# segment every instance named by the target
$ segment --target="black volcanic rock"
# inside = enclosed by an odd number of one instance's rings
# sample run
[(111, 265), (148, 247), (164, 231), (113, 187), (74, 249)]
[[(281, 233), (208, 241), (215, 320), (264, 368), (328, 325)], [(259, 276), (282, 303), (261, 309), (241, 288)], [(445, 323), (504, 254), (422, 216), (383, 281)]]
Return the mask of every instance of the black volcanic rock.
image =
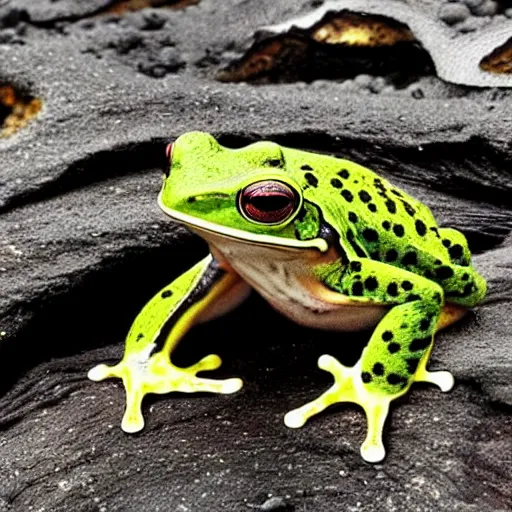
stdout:
[[(182, 10), (152, 9), (121, 15), (100, 15), (106, 2), (79, 1), (33, 2), (12, 0), (0, 8), (25, 14), (3, 25), (8, 29), (23, 27), (22, 41), (0, 43), (0, 84), (10, 83), (45, 102), (41, 115), (10, 138), (0, 140), (0, 511), (170, 511), (279, 510), (512, 511), (512, 202), (512, 105), (510, 89), (465, 87), (445, 83), (432, 73), (401, 87), (390, 84), (388, 76), (264, 85), (216, 82), (218, 70), (246, 54), (259, 28), (282, 23), (318, 7), (318, 3), (287, 0), (251, 2), (206, 0)], [(329, 353), (352, 365), (370, 333), (338, 334), (305, 329), (284, 320), (256, 296), (226, 317), (193, 330), (176, 351), (175, 361), (184, 366), (209, 353), (219, 353), (225, 362), (218, 376), (241, 376), (246, 386), (232, 396), (174, 395), (145, 401), (146, 429), (133, 437), (120, 430), (125, 394), (119, 381), (91, 383), (85, 374), (96, 363), (121, 358), (124, 337), (135, 315), (152, 295), (205, 253), (205, 243), (165, 218), (156, 205), (165, 145), (184, 131), (209, 130), (226, 146), (237, 147), (266, 138), (288, 146), (344, 156), (374, 169), (430, 206), (440, 223), (463, 230), (469, 241), (477, 268), (489, 281), (488, 299), (462, 321), (438, 335), (430, 367), (453, 371), (457, 385), (449, 395), (421, 385), (395, 403), (385, 437), (388, 455), (381, 465), (364, 464), (358, 452), (367, 426), (362, 411), (350, 406), (334, 408), (296, 431), (284, 427), (283, 413), (315, 397), (330, 384), (329, 377), (315, 366), (319, 355)], [(443, 24), (437, 17), (442, 1), (417, 2), (432, 24)]]

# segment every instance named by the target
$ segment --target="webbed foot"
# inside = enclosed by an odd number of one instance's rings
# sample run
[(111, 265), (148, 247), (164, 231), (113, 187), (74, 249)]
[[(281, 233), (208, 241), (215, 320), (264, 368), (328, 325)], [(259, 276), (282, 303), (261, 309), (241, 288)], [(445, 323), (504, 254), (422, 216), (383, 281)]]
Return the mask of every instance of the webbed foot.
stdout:
[(151, 393), (158, 394), (163, 394), (175, 391), (188, 393), (199, 392), (206, 392), (228, 394), (238, 391), (242, 386), (242, 380), (237, 378), (218, 380), (196, 377), (198, 372), (217, 369), (221, 366), (221, 358), (216, 355), (208, 355), (195, 364), (187, 368), (181, 368), (174, 365), (170, 362), (169, 357), (162, 353), (157, 353), (148, 357), (143, 352), (125, 357), (119, 364), (112, 366), (101, 364), (93, 368), (88, 372), (88, 376), (91, 380), (100, 381), (108, 378), (117, 377), (122, 379), (126, 392), (126, 407), (121, 426), (125, 432), (132, 433), (140, 431), (144, 426), (144, 420), (141, 410), (141, 406), (144, 396)]
[[(386, 454), (382, 438), (383, 428), (388, 414), (391, 401), (406, 392), (406, 388), (394, 395), (379, 392), (368, 388), (362, 380), (361, 361), (353, 367), (347, 367), (338, 362), (333, 356), (323, 355), (318, 359), (318, 367), (333, 374), (335, 382), (328, 390), (315, 400), (287, 413), (284, 419), (285, 424), (291, 428), (298, 428), (303, 426), (309, 418), (321, 412), (332, 404), (346, 402), (356, 403), (364, 409), (367, 419), (367, 435), (361, 446), (360, 452), (363, 459), (368, 462), (375, 463), (382, 461)], [(439, 386), (442, 391), (448, 391), (453, 385), (453, 378), (449, 372), (428, 372), (422, 364), (416, 374), (414, 380), (433, 383)]]
[(335, 358), (329, 355), (322, 355), (318, 361), (318, 366), (322, 369), (329, 372), (334, 376), (335, 382), (329, 389), (318, 398), (307, 404), (286, 414), (284, 420), (287, 427), (298, 428), (304, 425), (309, 418), (321, 412), (332, 404), (344, 402), (350, 402), (358, 404), (365, 410), (368, 423), (368, 429), (366, 438), (361, 447), (361, 455), (367, 462), (380, 462), (385, 456), (385, 451), (382, 440), (382, 429), (387, 416), (391, 400), (388, 396), (371, 393), (364, 388), (361, 378), (360, 363), (352, 367), (347, 367), (338, 362)]

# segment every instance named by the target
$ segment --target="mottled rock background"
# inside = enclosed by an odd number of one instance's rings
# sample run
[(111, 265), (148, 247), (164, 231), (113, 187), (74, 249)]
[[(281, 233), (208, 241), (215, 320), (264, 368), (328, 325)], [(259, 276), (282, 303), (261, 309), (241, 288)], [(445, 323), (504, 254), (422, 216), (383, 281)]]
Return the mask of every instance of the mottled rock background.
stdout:
[[(104, 0), (6, 0), (0, 2), (0, 82), (43, 101), (42, 113), (14, 135), (0, 140), (0, 510), (17, 511), (348, 511), (512, 511), (512, 93), (508, 88), (476, 88), (441, 81), (433, 69), (422, 76), (407, 76), (408, 63), (401, 62), (400, 85), (390, 76), (359, 75), (345, 80), (294, 81), (287, 69), (278, 67), (272, 84), (218, 82), (218, 72), (249, 52), (259, 27), (278, 24), (321, 6), (322, 2), (289, 0), (202, 0), (196, 5), (142, 9), (135, 12), (111, 12), (120, 2)], [(283, 413), (317, 396), (329, 383), (329, 377), (315, 367), (318, 356), (329, 352), (347, 364), (354, 362), (370, 333), (342, 335), (303, 329), (279, 317), (257, 296), (228, 316), (191, 332), (176, 353), (175, 362), (187, 364), (212, 351), (225, 359), (218, 375), (243, 377), (244, 390), (232, 396), (170, 396), (146, 400), (147, 429), (135, 437), (124, 434), (119, 427), (124, 405), (124, 391), (118, 381), (91, 383), (85, 375), (93, 364), (121, 357), (124, 336), (135, 315), (152, 294), (205, 254), (205, 244), (165, 218), (156, 205), (165, 143), (192, 128), (210, 131), (232, 148), (260, 139), (351, 158), (376, 170), (430, 205), (441, 224), (460, 228), (467, 236), (478, 268), (489, 281), (489, 297), (470, 316), (439, 335), (430, 367), (451, 369), (458, 383), (449, 395), (421, 385), (396, 403), (386, 433), (388, 456), (382, 464), (368, 465), (358, 456), (366, 425), (360, 409), (341, 405), (296, 431), (283, 426)], [(457, 2), (379, 0), (413, 9), (457, 38), (492, 34), (512, 16), (510, 1), (468, 0)], [(453, 66), (475, 65), (455, 58)]]

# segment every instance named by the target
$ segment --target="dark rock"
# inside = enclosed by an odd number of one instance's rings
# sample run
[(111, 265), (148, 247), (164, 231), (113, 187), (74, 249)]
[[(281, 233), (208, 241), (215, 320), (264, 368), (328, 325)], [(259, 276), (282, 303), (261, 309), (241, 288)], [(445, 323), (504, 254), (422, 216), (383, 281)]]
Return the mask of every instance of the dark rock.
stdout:
[(385, 78), (383, 77), (376, 77), (371, 83), (369, 87), (370, 91), (374, 93), (380, 93), (386, 87), (387, 83)]
[(265, 501), (259, 508), (262, 512), (282, 512), (291, 509), (287, 505), (285, 500), (281, 497), (272, 497)]
[(493, 0), (486, 0), (481, 4), (473, 8), (472, 11), (475, 15), (480, 16), (492, 16), (496, 14), (498, 10), (498, 3)]
[(116, 2), (116, 0), (60, 0), (56, 1), (50, 0), (40, 0), (36, 1), (30, 0), (16, 0), (16, 8), (25, 10), (28, 14), (32, 22), (50, 25), (55, 22), (66, 19), (69, 20), (76, 20), (86, 16), (93, 15), (105, 9)]
[(459, 32), (464, 33), (474, 32), (482, 28), (485, 24), (489, 23), (489, 19), (487, 18), (471, 16), (464, 21), (456, 25), (456, 28)]
[(472, 13), (474, 9), (480, 6), (485, 3), (486, 0), (462, 0), (464, 4), (466, 4), (470, 9)]
[(143, 12), (143, 16), (144, 24), (141, 28), (143, 30), (159, 30), (165, 25), (167, 18), (155, 10), (147, 10)]
[[(488, 25), (477, 33), (464, 35), (450, 31), (444, 24), (432, 21), (433, 12), (428, 13), (424, 6), (399, 2), (370, 2), (366, 0), (332, 0), (329, 4), (324, 5), (313, 12), (289, 18), (281, 23), (261, 27), (252, 48), (247, 52), (241, 63), (235, 63), (219, 76), (224, 80), (229, 80), (230, 73), (238, 79), (253, 66), (256, 70), (261, 69), (261, 62), (265, 62), (261, 76), (255, 75), (259, 81), (277, 81), (273, 76), (278, 75), (280, 81), (304, 80), (305, 70), (313, 74), (313, 78), (337, 77), (346, 79), (350, 69), (358, 71), (349, 77), (362, 73), (398, 75), (399, 80), (407, 82), (415, 77), (433, 74), (446, 81), (468, 86), (489, 87), (511, 87), (509, 73), (491, 71), (479, 65), (485, 58), (499, 48), (509, 39), (512, 32), (512, 24), (505, 19)], [(363, 12), (370, 20), (373, 15), (378, 19), (387, 19), (392, 26), (408, 27), (417, 42), (411, 45), (391, 45), (388, 49), (370, 50), (366, 45), (322, 45), (325, 55), (320, 50), (317, 44), (310, 44), (312, 33), (322, 26), (329, 31), (328, 22), (332, 17), (358, 15)], [(463, 10), (469, 17), (469, 10), (465, 4), (452, 3), (445, 4), (447, 9)], [(270, 55), (259, 55), (266, 43)], [(354, 52), (366, 55), (366, 59), (357, 59)], [(285, 47), (281, 52), (276, 51), (280, 44)], [(336, 52), (332, 47), (340, 46)], [(370, 59), (371, 51), (375, 60)], [(462, 17), (456, 20), (462, 22)]]
[(421, 87), (420, 87), (416, 84), (412, 84), (409, 88), (411, 95), (414, 99), (423, 99), (425, 96), (424, 92)]
[(469, 8), (465, 4), (457, 3), (449, 3), (441, 6), (439, 13), (439, 18), (446, 23), (452, 25), (464, 21), (471, 14)]
[(143, 39), (140, 34), (134, 31), (135, 32), (128, 32), (123, 34), (117, 41), (110, 44), (110, 47), (115, 48), (118, 54), (121, 55), (127, 54), (138, 47), (143, 45)]
[[(114, 57), (126, 66), (130, 67), (143, 74), (155, 78), (161, 78), (170, 73), (175, 73), (185, 65), (184, 61), (175, 45), (172, 31), (157, 30), (156, 28), (149, 30), (146, 25), (141, 13), (137, 13), (137, 17), (130, 13), (130, 24), (121, 23), (122, 19), (117, 18), (114, 26), (108, 27), (104, 25), (87, 28), (87, 36), (86, 51), (100, 57), (106, 54)], [(134, 20), (142, 22), (137, 25)]]
[(363, 89), (368, 89), (373, 80), (373, 77), (369, 75), (363, 74), (359, 75), (354, 78), (354, 83), (359, 87)]
[(166, 70), (173, 71), (177, 70), (184, 65), (184, 61), (181, 57), (178, 51), (175, 47), (163, 47), (159, 53), (158, 62), (163, 65)]
[[(501, 512), (512, 509), (512, 415), (512, 263), (511, 162), (512, 118), (510, 89), (460, 87), (431, 76), (392, 88), (392, 94), (370, 94), (380, 76), (361, 89), (351, 79), (349, 91), (333, 81), (262, 86), (216, 82), (213, 78), (223, 53), (243, 54), (257, 28), (298, 16), (300, 6), (292, 0), (205, 2), (177, 14), (161, 8), (166, 25), (150, 32), (126, 23), (125, 15), (108, 24), (102, 16), (75, 23), (70, 16), (92, 16), (89, 0), (52, 2), (22, 2), (48, 26), (28, 24), (24, 45), (0, 46), (0, 82), (13, 83), (44, 101), (42, 115), (13, 137), (0, 140), (0, 429), (0, 510), (91, 511), (241, 511), (273, 506), (286, 510), (411, 510), (440, 511), (467, 510)], [(93, 383), (85, 375), (94, 364), (122, 358), (123, 339), (133, 319), (147, 299), (205, 254), (205, 243), (163, 216), (156, 204), (167, 143), (183, 131), (207, 129), (232, 148), (265, 138), (287, 146), (339, 155), (371, 167), (427, 204), (441, 223), (462, 230), (468, 238), (476, 266), (489, 282), (488, 299), (460, 322), (437, 336), (430, 368), (452, 370), (457, 381), (452, 393), (444, 395), (432, 388), (418, 386), (395, 403), (385, 439), (389, 457), (376, 467), (362, 462), (358, 451), (367, 427), (363, 412), (351, 406), (332, 408), (297, 431), (284, 427), (283, 414), (322, 393), (332, 382), (315, 364), (320, 354), (330, 353), (346, 364), (354, 364), (371, 333), (333, 333), (309, 330), (287, 321), (256, 296), (221, 320), (193, 328), (172, 358), (183, 367), (208, 353), (219, 353), (225, 361), (217, 376), (242, 376), (246, 386), (232, 396), (171, 395), (145, 401), (146, 429), (134, 437), (119, 429), (125, 396), (120, 381)], [(417, 2), (433, 28), (456, 33), (436, 20), (438, 4)], [(56, 34), (54, 24), (66, 15), (66, 34)], [(418, 102), (410, 93), (420, 88), (427, 99)]]
[(15, 27), (28, 19), (28, 15), (26, 10), (17, 8), (9, 5), (3, 6), (0, 3), (0, 28), (6, 28)]
[(10, 28), (8, 29), (0, 30), (0, 44), (6, 44), (15, 42), (17, 39), (17, 32), (14, 28)]

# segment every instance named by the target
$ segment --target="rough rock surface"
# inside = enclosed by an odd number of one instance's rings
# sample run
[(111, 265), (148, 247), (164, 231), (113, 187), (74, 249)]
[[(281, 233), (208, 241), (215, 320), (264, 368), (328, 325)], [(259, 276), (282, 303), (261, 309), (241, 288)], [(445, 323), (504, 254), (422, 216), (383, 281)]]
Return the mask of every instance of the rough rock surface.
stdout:
[[(252, 510), (339, 511), (512, 511), (512, 103), (509, 91), (451, 86), (430, 75), (404, 89), (373, 87), (366, 78), (340, 83), (326, 81), (265, 86), (219, 83), (213, 79), (217, 69), (245, 51), (256, 29), (304, 14), (320, 2), (288, 0), (205, 0), (184, 10), (148, 9), (119, 16), (98, 14), (102, 1), (0, 1), (0, 24), (17, 35), (0, 48), (0, 82), (11, 83), (43, 99), (43, 114), (12, 138), (0, 140), (0, 511), (235, 511)], [(122, 356), (122, 341), (133, 317), (150, 296), (204, 253), (205, 244), (163, 217), (156, 205), (164, 144), (181, 133), (193, 129), (209, 130), (231, 147), (262, 139), (351, 158), (375, 169), (428, 204), (442, 224), (460, 228), (468, 237), (478, 268), (489, 281), (489, 297), (471, 315), (438, 336), (430, 367), (451, 369), (458, 385), (446, 396), (431, 388), (418, 386), (395, 404), (386, 434), (388, 456), (382, 464), (370, 465), (360, 460), (359, 449), (366, 426), (362, 412), (353, 407), (338, 407), (296, 431), (283, 426), (283, 413), (318, 395), (330, 381), (315, 365), (319, 354), (331, 353), (347, 364), (354, 362), (369, 333), (340, 335), (304, 329), (278, 316), (257, 296), (223, 319), (193, 330), (176, 352), (176, 362), (186, 364), (209, 352), (221, 354), (225, 362), (218, 375), (243, 377), (246, 387), (232, 396), (169, 396), (146, 401), (147, 428), (138, 436), (125, 435), (119, 427), (125, 399), (120, 382), (92, 383), (85, 376), (93, 364)], [(428, 0), (433, 24), (442, 3)]]
[[(509, 74), (490, 73), (482, 69), (480, 65), (492, 52), (501, 47), (509, 47), (512, 43), (512, 23), (503, 16), (498, 16), (485, 26), (481, 26), (481, 31), (469, 30), (455, 31), (447, 27), (431, 16), (431, 11), (419, 2), (412, 4), (398, 0), (389, 0), (385, 2), (377, 0), (329, 0), (321, 6), (301, 16), (294, 17), (282, 23), (265, 27), (261, 30), (272, 33), (281, 33), (293, 27), (304, 29), (311, 27), (329, 13), (346, 10), (357, 13), (362, 11), (367, 15), (384, 16), (398, 22), (404, 23), (412, 32), (415, 38), (429, 54), (434, 63), (438, 76), (444, 80), (462, 85), (479, 86), (510, 87), (511, 80)], [(465, 4), (454, 3), (442, 7), (438, 17), (450, 25), (457, 23), (463, 24), (469, 14), (469, 8)], [(411, 61), (408, 65), (413, 66), (415, 61)]]

